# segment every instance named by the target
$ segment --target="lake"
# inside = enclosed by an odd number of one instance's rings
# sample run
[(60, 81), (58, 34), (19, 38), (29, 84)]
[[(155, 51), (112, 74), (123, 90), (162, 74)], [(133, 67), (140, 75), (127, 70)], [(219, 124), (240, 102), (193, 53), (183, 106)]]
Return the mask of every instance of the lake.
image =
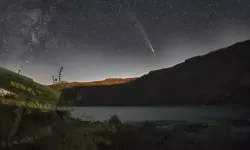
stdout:
[(96, 120), (101, 121), (108, 120), (112, 115), (116, 115), (123, 121), (143, 121), (150, 120), (150, 121), (167, 120), (186, 121), (193, 122), (206, 122), (215, 120), (228, 119), (234, 119), (243, 118), (250, 119), (250, 108), (233, 108), (229, 106), (170, 106), (168, 107), (72, 107), (73, 111), (72, 112), (72, 116), (81, 118), (83, 114), (87, 116), (91, 117), (92, 120)]

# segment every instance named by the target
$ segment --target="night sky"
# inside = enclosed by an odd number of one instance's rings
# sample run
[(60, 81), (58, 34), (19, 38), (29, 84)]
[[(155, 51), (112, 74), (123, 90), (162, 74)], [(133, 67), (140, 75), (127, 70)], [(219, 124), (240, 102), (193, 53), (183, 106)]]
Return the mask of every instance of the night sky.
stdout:
[(21, 73), (30, 77), (41, 83), (52, 83), (51, 76), (59, 71), (60, 67), (64, 66), (63, 80), (70, 81), (88, 81), (99, 80), (112, 77), (122, 78), (140, 76), (147, 73), (152, 70), (169, 67), (181, 62), (190, 57), (206, 53), (212, 50), (224, 47), (239, 41), (250, 39), (250, 0), (132, 0), (128, 1), (122, 0), (0, 0), (0, 66), (14, 71), (21, 70)]

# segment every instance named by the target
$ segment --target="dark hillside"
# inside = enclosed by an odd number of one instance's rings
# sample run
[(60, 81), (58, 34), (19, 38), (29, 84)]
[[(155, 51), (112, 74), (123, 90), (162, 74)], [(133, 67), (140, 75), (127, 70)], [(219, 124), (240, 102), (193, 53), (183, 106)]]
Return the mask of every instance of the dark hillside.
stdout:
[(250, 104), (249, 90), (250, 88), (250, 40), (238, 43), (231, 46), (211, 52), (205, 55), (195, 57), (188, 59), (181, 63), (170, 68), (166, 68), (149, 72), (149, 73), (133, 81), (127, 83), (107, 86), (86, 86), (70, 88), (64, 90), (64, 99), (75, 99), (80, 97), (82, 100), (77, 102), (78, 105), (108, 106), (107, 105), (113, 106), (116, 105), (128, 106), (139, 105), (176, 105), (209, 104)]

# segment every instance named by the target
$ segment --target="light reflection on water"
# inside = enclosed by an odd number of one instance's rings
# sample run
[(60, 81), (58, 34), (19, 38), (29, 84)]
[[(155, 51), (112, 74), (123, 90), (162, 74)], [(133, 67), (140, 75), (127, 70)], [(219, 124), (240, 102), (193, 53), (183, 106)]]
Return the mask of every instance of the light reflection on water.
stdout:
[(214, 120), (227, 119), (246, 118), (250, 118), (250, 108), (237, 108), (218, 106), (180, 106), (182, 107), (176, 106), (171, 106), (169, 107), (73, 107), (72, 116), (80, 118), (84, 113), (86, 116), (91, 116), (92, 119), (101, 121), (108, 120), (112, 115), (116, 115), (123, 121), (142, 121), (149, 120), (153, 121), (160, 120), (171, 120), (184, 121), (201, 122), (205, 122)]

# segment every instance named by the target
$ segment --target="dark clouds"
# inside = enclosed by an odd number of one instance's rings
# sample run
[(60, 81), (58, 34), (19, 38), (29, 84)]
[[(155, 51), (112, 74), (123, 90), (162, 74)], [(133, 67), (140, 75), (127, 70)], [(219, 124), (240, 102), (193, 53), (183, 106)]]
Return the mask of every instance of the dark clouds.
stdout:
[[(246, 0), (167, 0), (133, 0), (130, 1), (86, 0), (1, 0), (0, 5), (0, 65), (15, 71), (18, 68), (22, 69), (24, 74), (32, 77), (41, 82), (50, 82), (51, 74), (58, 71), (61, 65), (65, 67), (65, 80), (97, 80), (109, 77), (118, 77), (139, 76), (151, 70), (170, 66), (180, 62), (189, 57), (196, 55), (205, 53), (215, 49), (230, 45), (236, 42), (250, 38), (250, 1)], [(147, 42), (133, 19), (134, 16), (138, 19), (155, 51), (153, 54)]]

